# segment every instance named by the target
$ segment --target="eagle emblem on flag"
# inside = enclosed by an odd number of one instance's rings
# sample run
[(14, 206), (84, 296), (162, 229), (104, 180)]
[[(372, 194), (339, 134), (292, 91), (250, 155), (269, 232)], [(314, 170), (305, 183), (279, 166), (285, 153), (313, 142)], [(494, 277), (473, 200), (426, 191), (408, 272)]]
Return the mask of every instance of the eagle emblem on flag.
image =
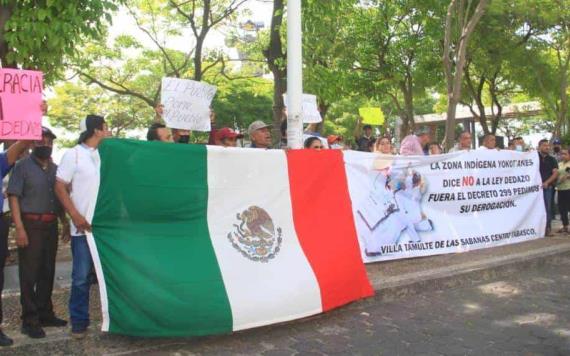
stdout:
[(257, 206), (251, 206), (236, 216), (238, 222), (234, 224), (234, 231), (228, 233), (227, 237), (233, 247), (245, 257), (253, 261), (267, 263), (279, 253), (282, 243), (282, 229), (279, 227), (276, 228), (270, 215), (263, 209)]

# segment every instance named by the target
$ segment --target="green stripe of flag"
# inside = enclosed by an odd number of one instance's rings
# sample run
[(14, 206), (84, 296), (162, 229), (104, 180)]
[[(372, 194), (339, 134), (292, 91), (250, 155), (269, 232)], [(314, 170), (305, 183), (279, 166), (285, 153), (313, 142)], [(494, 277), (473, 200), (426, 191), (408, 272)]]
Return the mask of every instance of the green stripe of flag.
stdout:
[(152, 143), (108, 139), (101, 145), (100, 150), (102, 175), (93, 222), (93, 232), (105, 279), (110, 320), (109, 331), (142, 336), (185, 336), (232, 332), (232, 317), (227, 295), (208, 231), (207, 216), (208, 189), (207, 184), (207, 152), (205, 146)]

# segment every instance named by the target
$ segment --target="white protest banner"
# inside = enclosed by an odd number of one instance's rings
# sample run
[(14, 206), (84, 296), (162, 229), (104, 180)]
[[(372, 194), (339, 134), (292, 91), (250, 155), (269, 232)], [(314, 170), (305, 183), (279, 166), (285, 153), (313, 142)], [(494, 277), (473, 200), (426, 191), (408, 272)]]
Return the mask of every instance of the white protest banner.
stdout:
[(210, 114), (210, 104), (216, 93), (216, 87), (202, 82), (175, 78), (162, 78), (161, 102), (164, 106), (164, 111), (163, 116), (167, 126), (171, 128), (201, 131), (211, 131)]
[[(317, 101), (317, 97), (315, 95), (307, 94), (303, 94), (302, 101), (303, 119), (303, 123), (318, 123), (322, 121), (322, 118), (318, 109)], [(283, 94), (284, 101), (286, 108), (288, 105), (287, 94)]]
[(546, 217), (537, 152), (525, 153), (509, 151), (485, 150), (434, 156), (390, 156), (357, 152), (344, 152), (344, 157), (354, 219), (364, 261), (368, 262), (460, 252), (515, 243), (544, 237)]

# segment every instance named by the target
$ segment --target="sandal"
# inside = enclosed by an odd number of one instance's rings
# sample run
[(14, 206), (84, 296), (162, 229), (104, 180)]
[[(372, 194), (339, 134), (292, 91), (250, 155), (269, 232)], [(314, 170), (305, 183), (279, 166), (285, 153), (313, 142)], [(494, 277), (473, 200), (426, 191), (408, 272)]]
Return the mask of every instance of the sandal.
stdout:
[(568, 233), (569, 231), (568, 232), (568, 227), (564, 227), (560, 229), (556, 232), (559, 233)]

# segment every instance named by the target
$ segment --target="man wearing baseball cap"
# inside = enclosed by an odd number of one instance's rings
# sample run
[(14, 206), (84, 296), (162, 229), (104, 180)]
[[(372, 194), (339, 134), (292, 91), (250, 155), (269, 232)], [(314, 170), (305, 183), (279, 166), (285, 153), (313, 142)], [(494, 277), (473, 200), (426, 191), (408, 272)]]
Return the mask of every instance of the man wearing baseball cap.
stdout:
[(329, 135), (328, 137), (327, 135), (327, 140), (328, 144), (331, 149), (344, 149), (343, 145), (342, 144), (343, 138), (342, 136), (334, 135)]
[(223, 127), (225, 128), (218, 129), (215, 134), (215, 139), (221, 146), (228, 147), (237, 147), (237, 139), (241, 139), (245, 136), (227, 127)]
[(89, 276), (93, 265), (86, 237), (87, 233), (91, 232), (91, 216), (89, 216), (90, 208), (96, 198), (97, 188), (99, 184), (100, 162), (98, 147), (103, 140), (111, 134), (103, 117), (95, 115), (88, 115), (80, 126), (82, 132), (79, 140), (79, 144), (65, 153), (57, 170), (55, 190), (60, 201), (72, 220), (71, 231), (72, 271), (72, 281), (69, 307), (73, 338), (83, 338), (90, 323), (89, 316), (89, 291), (91, 282)]
[(558, 138), (554, 138), (552, 141), (552, 149), (554, 158), (556, 158), (557, 162), (561, 162), (562, 160), (562, 143), (560, 139)]
[(263, 121), (259, 120), (254, 122), (248, 127), (248, 132), (251, 142), (250, 148), (259, 148), (266, 149), (270, 148), (272, 142), (271, 129), (272, 125), (263, 123)]

